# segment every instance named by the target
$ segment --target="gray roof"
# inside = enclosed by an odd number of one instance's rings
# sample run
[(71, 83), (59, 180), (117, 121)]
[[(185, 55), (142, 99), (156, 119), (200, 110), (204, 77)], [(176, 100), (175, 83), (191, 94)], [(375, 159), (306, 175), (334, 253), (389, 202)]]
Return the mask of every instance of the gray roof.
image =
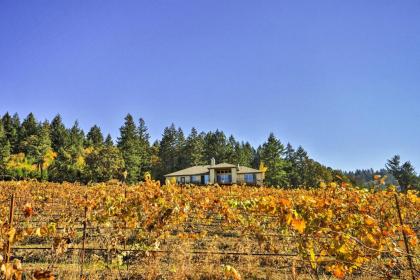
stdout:
[(185, 176), (188, 176), (205, 174), (209, 172), (209, 165), (204, 165), (206, 166), (195, 166), (191, 167), (181, 170), (169, 174), (163, 175), (166, 177)]
[(248, 167), (244, 166), (239, 166), (239, 170), (237, 172), (238, 174), (253, 173), (261, 173), (262, 171)]
[[(198, 166), (194, 166), (168, 174), (164, 175), (166, 177), (187, 176), (201, 175), (209, 173), (209, 169), (228, 168), (233, 168), (238, 166), (236, 165), (225, 163), (221, 163), (214, 166), (208, 165)], [(261, 171), (259, 170), (248, 167), (243, 166), (239, 166), (239, 168), (237, 172), (238, 174), (253, 173), (261, 173)]]
[(210, 169), (227, 168), (233, 168), (238, 166), (232, 164), (226, 163), (219, 163), (221, 164), (217, 164), (213, 166), (209, 166)]

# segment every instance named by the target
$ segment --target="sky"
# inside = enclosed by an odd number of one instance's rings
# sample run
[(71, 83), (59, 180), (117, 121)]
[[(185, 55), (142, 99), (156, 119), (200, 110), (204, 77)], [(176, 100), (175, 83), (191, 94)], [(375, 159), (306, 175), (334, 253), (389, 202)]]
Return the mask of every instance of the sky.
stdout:
[(279, 0), (251, 1), (238, 0), (220, 1), (175, 0), (133, 1), (13, 1), (0, 1), (0, 114), (17, 112), (23, 118), (32, 111), (39, 120), (51, 119), (59, 112), (68, 126), (77, 120), (86, 131), (95, 123), (116, 139), (125, 115), (130, 112), (135, 118), (144, 118), (153, 139), (160, 138), (164, 127), (174, 123), (188, 133), (192, 126), (205, 131), (220, 129), (256, 146), (263, 144), (271, 131), (284, 143), (303, 146), (313, 158), (329, 166), (346, 170), (361, 168), (383, 168), (387, 159), (399, 153), (403, 160), (409, 160), (420, 170), (420, 2), (387, 0), (317, 1), (283, 1)]

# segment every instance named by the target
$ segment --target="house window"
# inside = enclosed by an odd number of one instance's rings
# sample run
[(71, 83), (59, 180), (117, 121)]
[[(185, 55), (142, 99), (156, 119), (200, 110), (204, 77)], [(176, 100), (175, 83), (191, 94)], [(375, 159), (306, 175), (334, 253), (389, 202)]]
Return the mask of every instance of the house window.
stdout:
[(203, 175), (202, 178), (202, 184), (206, 185), (207, 184), (209, 183), (209, 175)]
[(219, 174), (218, 176), (217, 174), (217, 179), (218, 183), (226, 184), (230, 184), (232, 181), (232, 176), (229, 174)]
[(191, 183), (194, 184), (200, 184), (201, 178), (201, 176), (191, 176)]
[(181, 184), (185, 184), (185, 177), (181, 177)]
[(244, 180), (246, 183), (253, 184), (255, 183), (255, 175), (253, 174), (244, 174)]

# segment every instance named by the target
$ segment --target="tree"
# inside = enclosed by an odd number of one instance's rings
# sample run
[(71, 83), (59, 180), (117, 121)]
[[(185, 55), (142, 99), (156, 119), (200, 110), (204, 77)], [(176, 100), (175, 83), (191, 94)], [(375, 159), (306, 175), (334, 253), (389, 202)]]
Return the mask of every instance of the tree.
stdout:
[(393, 158), (389, 159), (386, 165), (386, 169), (393, 175), (398, 182), (401, 188), (401, 191), (406, 192), (410, 187), (414, 187), (417, 183), (417, 176), (414, 168), (410, 162), (408, 161), (404, 163), (401, 166), (401, 160), (399, 155), (395, 155)]
[(28, 142), (30, 142), (30, 138), (34, 138), (38, 135), (40, 126), (37, 122), (33, 113), (30, 113), (23, 121), (19, 131), (19, 152), (24, 152), (22, 153), (28, 154), (29, 151)]
[(110, 134), (107, 134), (107, 136), (104, 142), (104, 145), (107, 146), (113, 146), (114, 144), (112, 138)]
[(39, 178), (43, 179), (47, 178), (48, 174), (46, 173), (44, 168), (49, 166), (54, 159), (56, 155), (52, 150), (51, 146), (50, 133), (50, 126), (46, 120), (39, 128), (36, 135), (31, 135), (24, 141), (28, 158), (36, 165), (39, 173)]
[(288, 179), (288, 186), (292, 187), (296, 187), (300, 184), (300, 180), (299, 173), (297, 166), (297, 158), (295, 149), (294, 149), (290, 143), (288, 143), (285, 150), (285, 159), (287, 163), (286, 167), (285, 167)]
[(24, 179), (33, 178), (37, 176), (37, 170), (36, 165), (32, 164), (32, 162), (28, 160), (24, 153), (17, 153), (19, 154), (14, 154), (10, 155), (9, 159), (6, 164), (7, 174), (14, 178), (19, 179)]
[(298, 176), (297, 185), (295, 186), (308, 186), (308, 181), (312, 178), (307, 178), (310, 176), (309, 173), (309, 166), (307, 165), (311, 164), (307, 153), (303, 148), (302, 146), (299, 146), (295, 153), (294, 160), (295, 158), (294, 165), (294, 169), (296, 172)]
[(245, 142), (244, 144), (243, 141), (240, 145), (239, 149), (238, 164), (245, 166), (252, 166), (253, 161), (256, 156), (256, 152), (255, 150), (249, 142)]
[(206, 164), (206, 161), (203, 154), (204, 152), (204, 138), (203, 134), (199, 134), (197, 130), (193, 127), (189, 135), (186, 140), (185, 147), (185, 149), (183, 153), (186, 157), (186, 165), (189, 166), (203, 165)]
[(187, 167), (188, 167), (188, 163), (186, 154), (184, 153), (186, 144), (186, 141), (185, 136), (183, 130), (179, 127), (177, 130), (175, 148), (176, 148), (177, 160), (176, 169), (183, 169)]
[(143, 118), (140, 118), (139, 121), (138, 131), (139, 151), (140, 156), (139, 177), (140, 179), (143, 178), (145, 173), (150, 171), (151, 169), (151, 161), (150, 140), (150, 136), (148, 132), (148, 129)]
[(215, 158), (217, 164), (228, 160), (227, 145), (226, 137), (224, 133), (224, 132), (217, 130), (214, 132), (209, 132), (205, 135), (204, 140), (204, 156), (207, 161), (208, 162), (211, 158)]
[(6, 174), (6, 165), (9, 159), (11, 147), (8, 139), (7, 138), (6, 132), (3, 126), (3, 124), (1, 120), (0, 122), (0, 174), (1, 178), (0, 179), (4, 179), (4, 177)]
[(87, 155), (85, 160), (86, 164), (84, 170), (84, 174), (85, 182), (103, 182), (108, 181), (112, 179), (117, 179), (121, 178), (125, 167), (124, 164), (124, 160), (120, 151), (117, 147), (106, 145), (95, 147), (95, 149)]
[(68, 144), (69, 140), (68, 132), (65, 127), (63, 123), (60, 115), (58, 113), (53, 119), (51, 123), (50, 132), (51, 144), (52, 148), (55, 152), (59, 152), (60, 148), (65, 148), (65, 145)]
[(180, 149), (179, 144), (180, 144), (178, 132), (174, 124), (171, 124), (171, 126), (165, 128), (163, 132), (162, 138), (160, 142), (159, 152), (160, 166), (158, 173), (158, 178), (163, 180), (163, 175), (174, 171), (178, 169), (180, 160), (179, 161), (180, 152), (179, 154)]
[(140, 176), (140, 170), (141, 158), (139, 146), (139, 140), (137, 128), (131, 115), (127, 114), (124, 125), (120, 129), (120, 136), (118, 139), (118, 143), (117, 145), (121, 152), (124, 160), (127, 173), (126, 181), (129, 183), (134, 183), (138, 181)]
[(286, 169), (287, 163), (283, 158), (284, 152), (284, 147), (282, 143), (271, 133), (268, 138), (268, 139), (262, 146), (260, 150), (260, 161), (264, 163), (267, 168), (266, 177), (266, 181), (269, 185), (284, 186), (288, 184), (287, 177)]
[(104, 138), (100, 128), (96, 125), (94, 125), (89, 131), (86, 136), (87, 144), (87, 146), (99, 147), (99, 146), (103, 145), (104, 141)]
[(161, 161), (159, 156), (160, 152), (160, 143), (157, 139), (152, 145), (150, 151), (151, 149), (151, 171), (153, 178), (160, 178), (161, 166)]
[(65, 138), (56, 138), (62, 141), (62, 140), (66, 141), (61, 145), (63, 146), (58, 146), (57, 156), (55, 160), (48, 170), (49, 174), (53, 181), (61, 182), (66, 181), (70, 182), (79, 181), (83, 180), (83, 171), (85, 167), (85, 153), (84, 146), (85, 138), (83, 130), (79, 128), (77, 120), (71, 128), (65, 134), (61, 134), (61, 136), (65, 135)]
[(12, 118), (9, 114), (10, 113), (7, 113), (3, 116), (2, 121), (5, 135), (10, 145), (10, 152), (13, 153), (18, 153), (19, 139), (20, 120), (18, 114), (14, 114)]
[(253, 162), (255, 157), (256, 152), (254, 148), (248, 142), (244, 143), (244, 142), (239, 143), (238, 141), (234, 141), (233, 142), (234, 138), (230, 138), (228, 146), (228, 150), (230, 150), (232, 146), (233, 148), (231, 154), (229, 157), (229, 162), (231, 163), (238, 164), (242, 166), (253, 166)]

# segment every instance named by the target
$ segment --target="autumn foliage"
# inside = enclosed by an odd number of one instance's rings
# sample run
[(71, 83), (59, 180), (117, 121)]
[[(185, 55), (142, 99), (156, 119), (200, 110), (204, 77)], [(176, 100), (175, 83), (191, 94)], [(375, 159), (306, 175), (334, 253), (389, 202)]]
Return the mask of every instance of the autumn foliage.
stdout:
[[(291, 275), (316, 275), (325, 274), (340, 278), (355, 274), (373, 274), (385, 279), (408, 273), (407, 252), (402, 238), (405, 233), (414, 265), (419, 265), (418, 229), (420, 222), (420, 199), (417, 192), (399, 193), (393, 188), (370, 190), (335, 184), (323, 185), (316, 189), (289, 189), (255, 188), (241, 186), (221, 187), (217, 186), (197, 187), (182, 187), (171, 184), (163, 186), (147, 177), (146, 182), (135, 186), (125, 186), (117, 181), (89, 186), (73, 184), (63, 184), (28, 182), (2, 182), (0, 196), (1, 230), (0, 249), (4, 251), (7, 243), (11, 244), (13, 256), (13, 246), (24, 246), (26, 241), (33, 237), (52, 241), (52, 254), (58, 257), (66, 253), (69, 248), (80, 248), (81, 242), (77, 229), (85, 218), (89, 227), (99, 231), (101, 238), (101, 246), (114, 253), (114, 257), (128, 258), (124, 248), (141, 251), (148, 254), (131, 256), (143, 263), (146, 255), (171, 249), (164, 244), (175, 239), (178, 243), (189, 242), (195, 244), (188, 254), (207, 253), (236, 253), (264, 258), (266, 254), (275, 257), (283, 257), (272, 263), (272, 267), (286, 267)], [(240, 279), (245, 269), (240, 262), (226, 262), (221, 258), (219, 262), (220, 277)], [(12, 193), (17, 197), (15, 216), (22, 216), (12, 226), (8, 224), (9, 198)], [(14, 273), (16, 265), (5, 263), (3, 254), (2, 273)], [(400, 202), (403, 221), (401, 226), (395, 204), (395, 195)], [(219, 245), (216, 249), (205, 245), (217, 241)], [(183, 264), (174, 262), (173, 272)], [(50, 275), (48, 271), (36, 275)]]

